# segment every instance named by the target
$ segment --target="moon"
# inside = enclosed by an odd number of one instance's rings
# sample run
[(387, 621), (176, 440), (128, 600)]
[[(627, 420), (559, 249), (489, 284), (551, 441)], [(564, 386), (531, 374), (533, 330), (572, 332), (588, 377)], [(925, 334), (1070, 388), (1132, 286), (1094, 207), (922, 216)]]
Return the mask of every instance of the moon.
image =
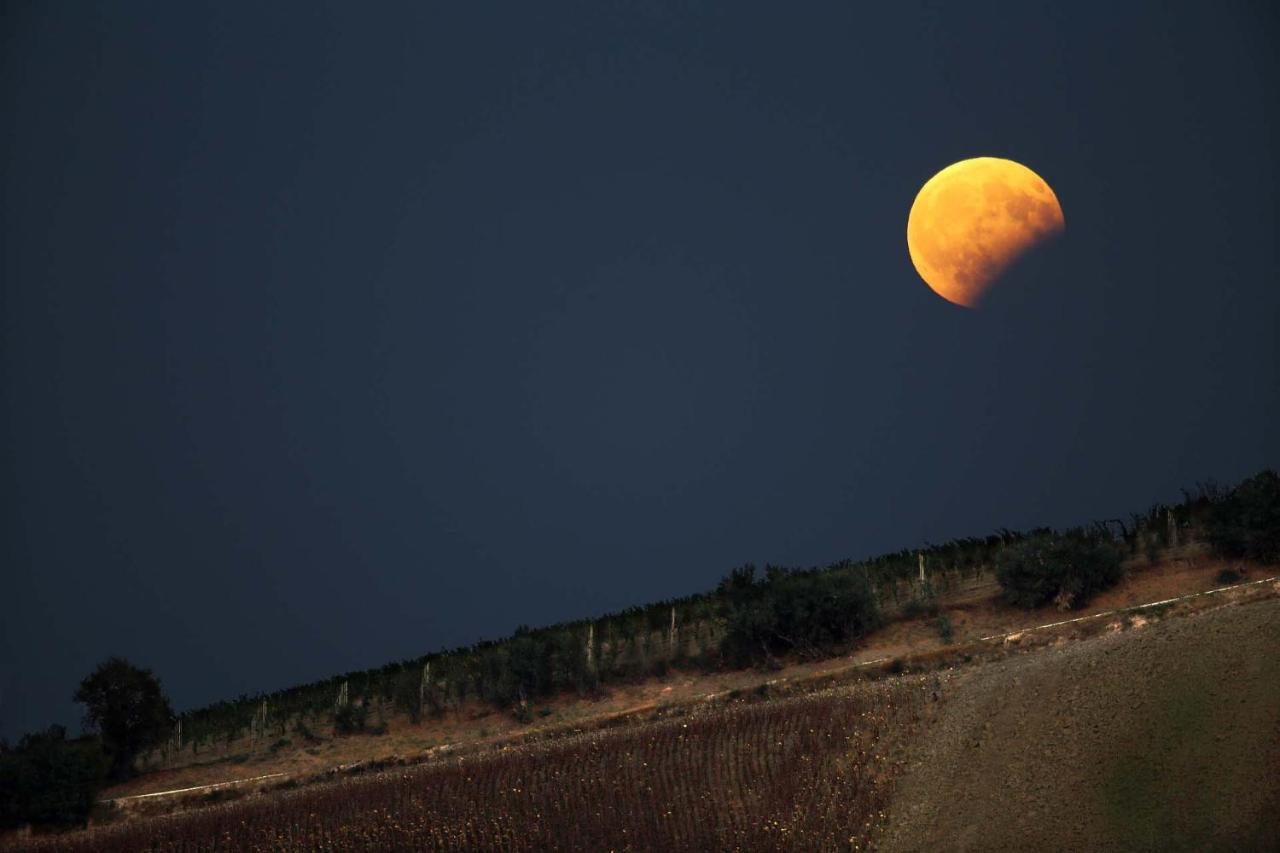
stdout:
[(970, 308), (976, 307), (1006, 269), (1029, 250), (1065, 230), (1064, 216), (1059, 201), (1047, 182), (1029, 168), (1011, 160), (989, 157), (962, 160), (943, 169), (927, 181), (914, 199), (907, 225), (907, 242), (911, 259), (919, 275), (938, 295), (955, 304)]

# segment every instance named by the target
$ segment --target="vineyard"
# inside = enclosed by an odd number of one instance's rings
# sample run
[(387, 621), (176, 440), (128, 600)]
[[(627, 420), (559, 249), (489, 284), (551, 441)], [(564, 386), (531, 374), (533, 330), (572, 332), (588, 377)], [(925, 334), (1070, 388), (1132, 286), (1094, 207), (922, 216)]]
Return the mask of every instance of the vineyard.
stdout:
[[(469, 849), (513, 851), (726, 849), (766, 850), (866, 849), (880, 828), (895, 774), (894, 750), (913, 730), (936, 693), (936, 682), (919, 678), (873, 683), (801, 696), (703, 708), (678, 717), (571, 736), (564, 739), (206, 807), (181, 814), (101, 827), (48, 843), (65, 850), (106, 851)], [(50, 849), (37, 840), (31, 849)]]
[[(778, 653), (836, 654), (862, 632), (924, 598), (992, 580), (996, 556), (1009, 544), (1050, 533), (1042, 529), (1023, 532), (1004, 530), (986, 537), (966, 538), (858, 561), (843, 560), (821, 568), (743, 567), (732, 572), (716, 590), (585, 620), (533, 629), (521, 628), (508, 638), (440, 652), (269, 693), (241, 697), (181, 713), (173, 738), (139, 762), (144, 770), (197, 762), (285, 735), (303, 724), (327, 729), (346, 708), (371, 717), (400, 712), (413, 718), (455, 711), (476, 699), (503, 708), (563, 692), (585, 693), (605, 685), (630, 682), (676, 669), (705, 672), (748, 664), (727, 623), (736, 605), (748, 611), (763, 603), (774, 610), (789, 609), (795, 624), (811, 633), (777, 649)], [(1128, 555), (1148, 557), (1192, 534), (1219, 493), (1202, 488), (1179, 504), (1153, 506), (1146, 512), (1077, 529), (1121, 542)], [(852, 630), (847, 615), (856, 609), (865, 610), (865, 621)], [(838, 613), (821, 613), (822, 602), (843, 601)], [(744, 647), (755, 656), (761, 651), (754, 636)]]

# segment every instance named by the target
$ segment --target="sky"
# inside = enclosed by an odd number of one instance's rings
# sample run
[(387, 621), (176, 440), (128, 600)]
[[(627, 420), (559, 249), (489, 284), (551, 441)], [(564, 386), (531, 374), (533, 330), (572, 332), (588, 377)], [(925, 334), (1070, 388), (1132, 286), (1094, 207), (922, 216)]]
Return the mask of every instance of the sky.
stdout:
[[(1063, 526), (1137, 511), (1206, 479), (1229, 483), (1280, 462), (1280, 218), (1277, 14), (1270, 3), (244, 3), (8, 3), (0, 16), (0, 500), (0, 736), (80, 721), (72, 690), (100, 659), (115, 653), (156, 671), (177, 708), (282, 687), (545, 624), (705, 590), (744, 561), (809, 566), (1007, 528)], [(941, 300), (914, 273), (905, 243), (906, 216), (921, 184), (951, 162), (980, 155), (1013, 158), (1045, 178), (1061, 201), (1067, 230), (1010, 271), (977, 311)]]

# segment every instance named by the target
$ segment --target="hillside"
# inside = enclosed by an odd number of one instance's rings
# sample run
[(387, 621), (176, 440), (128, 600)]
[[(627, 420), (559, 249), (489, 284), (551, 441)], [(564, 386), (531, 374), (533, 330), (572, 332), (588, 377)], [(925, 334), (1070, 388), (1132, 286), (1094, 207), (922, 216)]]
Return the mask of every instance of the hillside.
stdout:
[[(200, 849), (213, 837), (251, 848), (350, 847), (569, 849), (813, 849), (933, 846), (983, 848), (994, 836), (971, 836), (951, 804), (974, 796), (1004, 839), (1073, 839), (1097, 849), (1157, 847), (1166, 836), (1250, 845), (1271, 840), (1264, 812), (1276, 804), (1265, 781), (1275, 765), (1275, 572), (1280, 479), (1267, 471), (1227, 492), (1211, 489), (1140, 515), (1062, 531), (1006, 532), (818, 568), (738, 567), (711, 592), (577, 622), (516, 632), (509, 638), (182, 713), (163, 744), (133, 763), (139, 774), (107, 791), (85, 788), (79, 806), (91, 827), (50, 841), (96, 849)], [(15, 753), (5, 766), (36, 768), (11, 780), (44, 779), (32, 753)], [(1188, 775), (1209, 781), (1228, 801), (1180, 783)], [(1215, 627), (1247, 609), (1254, 627)]]
[(428, 762), (210, 804), (170, 818), (139, 818), (51, 842), (68, 850), (205, 849), (215, 842), (241, 849), (549, 849), (936, 850), (1065, 850), (1272, 849), (1280, 834), (1280, 804), (1275, 780), (1280, 761), (1280, 581), (1260, 579), (1219, 592), (950, 646), (868, 666), (775, 676), (761, 689), (634, 714), (610, 726), (437, 757)]
[[(1064, 616), (1052, 606), (1034, 612), (1007, 606), (1000, 600), (998, 586), (990, 579), (986, 584), (969, 585), (938, 597), (942, 612), (952, 627), (950, 644), (942, 639), (935, 616), (900, 616), (866, 638), (863, 644), (845, 656), (812, 660), (784, 659), (776, 671), (766, 673), (754, 668), (707, 673), (679, 672), (618, 686), (594, 695), (565, 694), (539, 703), (529, 724), (477, 700), (438, 718), (426, 718), (415, 724), (405, 713), (387, 713), (385, 734), (342, 737), (314, 723), (314, 743), (294, 734), (255, 742), (246, 737), (146, 773), (104, 793), (105, 798), (131, 797), (269, 776), (271, 783), (314, 776), (338, 767), (387, 759), (427, 757), (440, 751), (489, 744), (579, 728), (758, 687), (762, 682), (803, 683), (838, 674), (870, 661), (930, 654), (1036, 624), (1058, 621)], [(1221, 585), (1216, 576), (1227, 563), (1209, 558), (1193, 544), (1171, 552), (1154, 564), (1134, 560), (1125, 582), (1095, 598), (1086, 614), (1201, 592)], [(1246, 577), (1264, 577), (1261, 567), (1253, 567)], [(147, 809), (164, 808), (155, 798), (148, 798)]]
[(890, 806), (890, 830), (882, 845), (885, 851), (947, 850), (1280, 850), (1280, 600), (1272, 599), (1244, 606), (1230, 607), (1016, 657), (964, 672), (948, 682), (949, 699), (937, 718), (907, 750), (908, 764)]
[[(579, 727), (728, 693), (753, 689), (763, 682), (802, 682), (847, 670), (866, 662), (935, 652), (946, 647), (933, 617), (900, 617), (868, 637), (863, 645), (844, 656), (814, 660), (788, 660), (772, 674), (753, 669), (706, 673), (674, 672), (663, 678), (651, 678), (594, 695), (567, 694), (539, 704), (534, 720), (528, 725), (477, 700), (447, 715), (413, 723), (406, 714), (389, 714), (386, 735), (341, 737), (317, 726), (314, 744), (294, 735), (285, 746), (242, 739), (200, 756), (203, 761), (156, 769), (106, 792), (107, 797), (126, 797), (277, 774), (294, 779), (344, 766), (396, 756), (409, 758), (459, 746), (500, 742), (545, 732)], [(1124, 583), (1100, 595), (1087, 612), (1097, 612), (1208, 590), (1220, 585), (1216, 576), (1227, 563), (1207, 558), (1196, 546), (1186, 546), (1155, 564), (1134, 563)], [(952, 625), (954, 645), (1036, 624), (1055, 621), (1063, 616), (1053, 607), (1031, 612), (1003, 605), (994, 582), (941, 596), (942, 613)], [(1246, 576), (1261, 577), (1262, 569), (1255, 566)]]

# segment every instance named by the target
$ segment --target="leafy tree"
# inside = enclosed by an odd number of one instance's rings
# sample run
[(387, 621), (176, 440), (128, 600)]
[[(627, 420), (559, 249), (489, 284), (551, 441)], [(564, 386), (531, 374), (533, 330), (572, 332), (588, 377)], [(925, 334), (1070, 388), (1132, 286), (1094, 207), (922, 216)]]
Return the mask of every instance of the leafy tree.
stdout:
[(0, 827), (11, 828), (26, 823), (45, 826), (84, 825), (105, 778), (109, 763), (97, 737), (87, 737), (72, 741), (66, 740), (66, 729), (55, 725), (44, 731), (24, 736), (13, 750), (0, 744)]
[(86, 706), (85, 720), (86, 726), (99, 732), (111, 761), (110, 774), (115, 779), (125, 778), (131, 773), (133, 761), (139, 753), (162, 742), (169, 734), (175, 719), (174, 713), (157, 677), (148, 669), (142, 669), (119, 657), (112, 657), (105, 660), (82, 682), (72, 698)]
[(1064, 534), (1044, 534), (1019, 541), (1003, 549), (996, 557), (996, 574), (1007, 602), (1021, 607), (1035, 608), (1056, 600), (1065, 607), (1080, 607), (1094, 594), (1117, 583), (1123, 576), (1120, 549), (1108, 537), (1076, 531)]
[(1205, 534), (1210, 544), (1220, 556), (1253, 559), (1266, 563), (1280, 562), (1280, 477), (1274, 470), (1266, 470), (1241, 483), (1225, 498), (1213, 503), (1207, 520)]
[(740, 665), (785, 652), (817, 654), (832, 650), (859, 638), (880, 623), (875, 599), (862, 573), (847, 570), (827, 572), (808, 571), (792, 572), (776, 567), (767, 567), (765, 581), (755, 582), (754, 567), (746, 566), (735, 571), (720, 584), (724, 602), (725, 635), (720, 650), (732, 663)]

